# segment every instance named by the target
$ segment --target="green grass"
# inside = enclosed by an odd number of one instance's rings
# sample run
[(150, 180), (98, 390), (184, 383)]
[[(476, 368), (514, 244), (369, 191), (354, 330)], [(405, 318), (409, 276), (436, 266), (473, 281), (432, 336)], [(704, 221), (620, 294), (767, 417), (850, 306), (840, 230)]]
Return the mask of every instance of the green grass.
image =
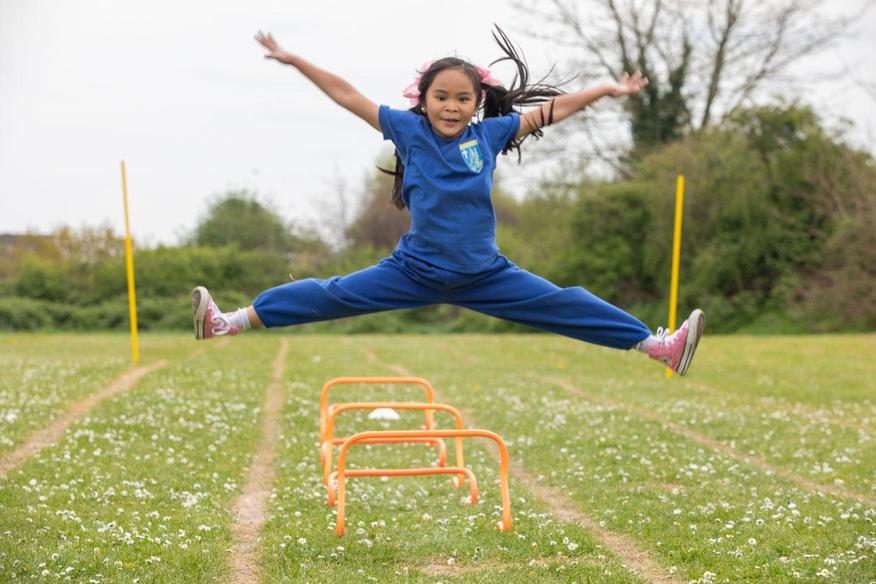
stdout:
[(69, 576), (72, 581), (149, 582), (215, 581), (224, 575), (231, 519), (227, 510), (243, 479), (242, 471), (255, 445), (257, 414), (269, 373), (270, 357), (275, 341), (257, 339), (255, 343), (242, 343), (233, 359), (226, 349), (210, 351), (195, 359), (181, 360), (145, 378), (130, 391), (105, 402), (69, 430), (62, 441), (14, 470), (0, 489), (0, 521), (3, 537), (0, 547), (0, 572), (14, 582), (39, 576), (50, 582)]
[[(32, 334), (28, 335), (0, 335), (0, 371), (5, 372), (0, 378), (0, 456), (20, 446), (32, 432), (44, 427), (66, 411), (72, 403), (105, 386), (114, 378), (129, 368), (131, 364), (130, 344), (127, 336), (116, 334), (101, 335), (59, 334)], [(160, 359), (166, 359), (186, 355), (192, 351), (192, 345), (179, 335), (149, 335), (142, 340), (143, 366)]]
[[(870, 502), (876, 499), (876, 336), (706, 337), (689, 376), (666, 381), (660, 368), (639, 355), (605, 349), (545, 335), (364, 336), (288, 335), (284, 412), (268, 519), (258, 545), (264, 582), (644, 582), (587, 529), (556, 517), (523, 484), (512, 480), (513, 532), (501, 533), (495, 527), (501, 508), (496, 454), (484, 441), (466, 441), (466, 462), (479, 479), (481, 502), (468, 506), (446, 477), (349, 479), (346, 536), (335, 536), (335, 510), (327, 506), (317, 450), (319, 388), (327, 378), (343, 375), (388, 375), (400, 367), (432, 381), (441, 399), (464, 410), (507, 440), (514, 461), (543, 483), (562, 490), (576, 508), (616, 534), (625, 536), (683, 582), (872, 582), (876, 577), (876, 510)], [(143, 335), (143, 363), (167, 358), (171, 364), (148, 375), (129, 391), (102, 402), (58, 442), (15, 468), (0, 485), (0, 581), (153, 582), (220, 582), (228, 579), (233, 502), (240, 493), (259, 436), (259, 412), (281, 336), (250, 334), (193, 357), (197, 345), (182, 335)], [(0, 362), (9, 373), (0, 383), (0, 443), (14, 444), (128, 367), (128, 338), (121, 335), (0, 335)], [(433, 465), (436, 451), (420, 446), (372, 445), (351, 449), (350, 466)], [(420, 412), (403, 412), (399, 422), (373, 422), (363, 412), (346, 412), (338, 419), (338, 435), (374, 428), (416, 428), (423, 421)], [(362, 386), (333, 392), (333, 401), (421, 398), (421, 390)], [(847, 496), (818, 493), (804, 481), (842, 490)], [(18, 407), (13, 421), (3, 423), (3, 412)], [(756, 456), (767, 468), (744, 462), (745, 455)], [(442, 427), (451, 427), (451, 419), (437, 415)]]
[[(267, 581), (335, 582), (358, 581), (400, 582), (437, 581), (430, 570), (453, 566), (458, 569), (479, 568), (461, 578), (441, 578), (445, 581), (519, 582), (534, 580), (542, 582), (593, 581), (639, 582), (612, 557), (598, 548), (586, 530), (554, 519), (516, 483), (512, 484), (514, 533), (504, 534), (494, 528), (502, 508), (496, 483), (498, 461), (481, 443), (466, 444), (466, 462), (475, 472), (480, 486), (480, 502), (472, 507), (460, 501), (467, 492), (453, 489), (446, 477), (401, 478), (390, 482), (375, 478), (350, 479), (346, 536), (340, 540), (334, 535), (335, 512), (327, 506), (314, 444), (318, 441), (318, 390), (325, 380), (354, 368), (358, 375), (387, 375), (386, 368), (367, 363), (357, 346), (362, 346), (357, 337), (345, 344), (340, 337), (311, 338), (296, 351), (297, 365), (291, 375), (276, 499), (265, 533), (265, 574)], [(421, 446), (399, 447), (373, 446), (351, 451), (350, 466), (429, 466), (436, 454)], [(341, 389), (332, 394), (332, 401), (378, 400), (401, 395), (400, 399), (422, 399), (420, 388), (394, 389), (365, 387)], [(336, 436), (376, 427), (362, 414), (350, 413), (340, 420)], [(422, 421), (420, 412), (405, 412), (398, 424), (379, 424), (383, 427), (416, 428)], [(443, 427), (452, 427), (450, 420), (445, 420)]]

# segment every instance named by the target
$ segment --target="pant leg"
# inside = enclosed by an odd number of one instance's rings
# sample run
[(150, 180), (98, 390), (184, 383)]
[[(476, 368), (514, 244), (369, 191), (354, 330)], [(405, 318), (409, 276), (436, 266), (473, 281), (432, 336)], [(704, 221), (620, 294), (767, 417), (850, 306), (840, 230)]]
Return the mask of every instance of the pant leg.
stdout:
[(499, 267), (484, 274), (475, 281), (454, 291), (448, 301), (454, 304), (490, 315), (595, 344), (622, 349), (629, 349), (649, 336), (651, 332), (647, 326), (633, 316), (601, 299), (581, 287), (561, 288), (543, 278), (521, 269), (506, 259)]
[(440, 301), (440, 295), (433, 289), (411, 278), (394, 258), (386, 258), (377, 265), (343, 276), (336, 276), (325, 280), (307, 279), (288, 283), (266, 290), (255, 299), (252, 305), (265, 327), (285, 326), (340, 318), (394, 309), (419, 307)]

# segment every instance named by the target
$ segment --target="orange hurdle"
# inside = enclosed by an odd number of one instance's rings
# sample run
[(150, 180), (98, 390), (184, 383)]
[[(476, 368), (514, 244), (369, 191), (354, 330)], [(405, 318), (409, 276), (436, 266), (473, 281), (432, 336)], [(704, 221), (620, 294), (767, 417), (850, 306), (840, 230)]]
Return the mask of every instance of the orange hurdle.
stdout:
[[(426, 393), (426, 402), (434, 402), (434, 391), (430, 382), (423, 378), (410, 376), (392, 377), (358, 376), (360, 377), (339, 377), (328, 380), (321, 389), (320, 404), (320, 442), (324, 442), (326, 424), (331, 408), (328, 402), (329, 391), (334, 387), (341, 385), (370, 384), (383, 384), (398, 385), (405, 384), (422, 386)], [(433, 428), (432, 412), (425, 411), (425, 426), (427, 430)]]
[[(321, 389), (320, 404), (320, 465), (325, 466), (326, 449), (324, 445), (325, 437), (325, 429), (328, 415), (335, 405), (328, 404), (328, 396), (331, 388), (340, 385), (367, 384), (384, 384), (399, 385), (404, 384), (419, 385), (423, 387), (426, 393), (426, 402), (434, 403), (434, 391), (429, 381), (419, 377), (407, 376), (359, 376), (353, 377), (347, 376), (334, 378), (327, 381)], [(440, 439), (422, 439), (414, 442), (424, 442), (431, 445), (436, 444), (439, 449), (439, 464), (443, 467), (446, 456), (446, 447)], [(433, 415), (431, 411), (425, 410), (425, 422), (423, 429), (434, 429)], [(331, 444), (339, 444), (343, 443), (343, 438), (335, 438)]]
[[(406, 440), (407, 439), (391, 439), (387, 438), (378, 440), (368, 441), (370, 443), (423, 443), (431, 445), (437, 445), (439, 450), (438, 461), (438, 466), (442, 467), (446, 466), (447, 449), (443, 440), (434, 438), (426, 438)], [(331, 442), (327, 441), (320, 444), (321, 453), (320, 451), (321, 466), (325, 469), (327, 461), (332, 455), (332, 445), (341, 445), (346, 438), (334, 438)], [(412, 403), (410, 402), (401, 402), (404, 403)]]
[[(361, 476), (418, 476), (438, 474), (444, 474), (465, 475), (469, 480), (469, 486), (470, 492), (468, 504), (476, 504), (478, 500), (478, 492), (477, 481), (474, 474), (468, 469), (459, 467), (434, 467), (430, 468), (398, 469), (346, 469), (346, 477)], [(327, 486), (329, 507), (336, 504), (334, 484), (337, 477), (337, 472), (331, 472)], [(384, 444), (390, 440), (382, 440)], [(461, 484), (463, 480), (456, 481)], [(454, 480), (459, 479), (455, 475)]]
[[(353, 410), (388, 408), (407, 410), (423, 410), (428, 412), (441, 411), (449, 412), (455, 417), (456, 430), (463, 430), (462, 414), (454, 407), (442, 404), (410, 402), (352, 402), (346, 403), (333, 404), (326, 423), (323, 438), (320, 445), (321, 451), (321, 458), (323, 465), (324, 483), (328, 484), (332, 473), (333, 446), (337, 441), (344, 442), (343, 438), (335, 439), (333, 435), (336, 418), (341, 412)], [(406, 438), (387, 436), (378, 438), (362, 439), (360, 443), (438, 441), (440, 446), (444, 448), (443, 442), (439, 438), (428, 436), (422, 436)], [(455, 438), (456, 469), (464, 468), (463, 444), (461, 438)], [(454, 482), (455, 487), (462, 486), (463, 482), (456, 476)], [(444, 461), (439, 451), (439, 465), (444, 467)]]
[[(507, 447), (503, 439), (491, 431), (474, 429), (462, 430), (451, 430), (380, 431), (371, 431), (358, 433), (346, 439), (341, 446), (339, 454), (337, 472), (333, 474), (338, 480), (336, 534), (341, 537), (344, 533), (345, 523), (345, 500), (346, 476), (360, 476), (355, 469), (347, 470), (346, 465), (347, 452), (353, 444), (381, 438), (422, 438), (426, 437), (443, 438), (481, 437), (491, 439), (498, 445), (500, 452), (500, 488), (503, 506), (502, 519), (498, 524), (499, 530), (506, 531), (511, 530), (511, 509), (508, 472), (508, 454)], [(402, 470), (402, 474), (442, 474), (451, 473), (460, 469), (448, 468), (442, 469), (422, 469), (437, 472), (425, 473), (410, 473), (419, 469)]]

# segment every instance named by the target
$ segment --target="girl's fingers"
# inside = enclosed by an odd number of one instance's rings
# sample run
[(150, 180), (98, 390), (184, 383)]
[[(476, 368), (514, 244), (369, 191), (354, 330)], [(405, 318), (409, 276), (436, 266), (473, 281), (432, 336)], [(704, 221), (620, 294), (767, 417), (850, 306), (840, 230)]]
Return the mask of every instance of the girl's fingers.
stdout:
[(255, 37), (255, 38), (260, 44), (271, 51), (275, 51), (277, 48), (277, 44), (274, 40), (270, 33), (266, 34), (259, 30)]

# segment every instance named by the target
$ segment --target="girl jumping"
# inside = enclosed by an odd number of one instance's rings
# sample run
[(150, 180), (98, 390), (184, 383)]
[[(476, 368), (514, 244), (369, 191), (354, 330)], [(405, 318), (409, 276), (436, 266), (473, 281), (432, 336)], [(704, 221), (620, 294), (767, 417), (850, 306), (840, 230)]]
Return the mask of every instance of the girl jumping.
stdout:
[[(528, 67), (501, 30), (493, 35), (505, 55), (499, 61), (510, 61), (518, 68), (514, 83), (508, 89), (485, 68), (451, 56), (421, 66), (417, 79), (402, 92), (414, 107), (405, 111), (373, 103), (344, 80), (282, 49), (270, 34), (257, 33), (256, 39), (267, 51), (265, 57), (296, 68), (331, 99), (369, 124), (396, 147), (396, 167), (392, 203), (409, 211), (412, 225), (392, 254), (375, 265), (345, 276), (291, 282), (263, 291), (249, 307), (226, 313), (221, 312), (202, 285), (193, 290), (193, 321), (197, 340), (236, 334), (250, 328), (287, 326), (395, 309), (447, 303), (591, 343), (626, 350), (635, 348), (683, 375), (688, 371), (704, 327), (704, 313), (697, 308), (674, 334), (659, 327), (655, 334), (636, 318), (579, 287), (563, 288), (518, 267), (499, 252), (495, 237), (495, 215), (491, 199), (492, 179), (498, 155), (518, 150), (527, 135), (541, 136), (543, 127), (564, 120), (602, 97), (620, 97), (637, 93), (649, 83), (639, 72), (624, 75), (618, 83), (566, 94), (549, 85), (528, 82)], [(520, 106), (533, 106), (522, 114), (514, 110)]]

